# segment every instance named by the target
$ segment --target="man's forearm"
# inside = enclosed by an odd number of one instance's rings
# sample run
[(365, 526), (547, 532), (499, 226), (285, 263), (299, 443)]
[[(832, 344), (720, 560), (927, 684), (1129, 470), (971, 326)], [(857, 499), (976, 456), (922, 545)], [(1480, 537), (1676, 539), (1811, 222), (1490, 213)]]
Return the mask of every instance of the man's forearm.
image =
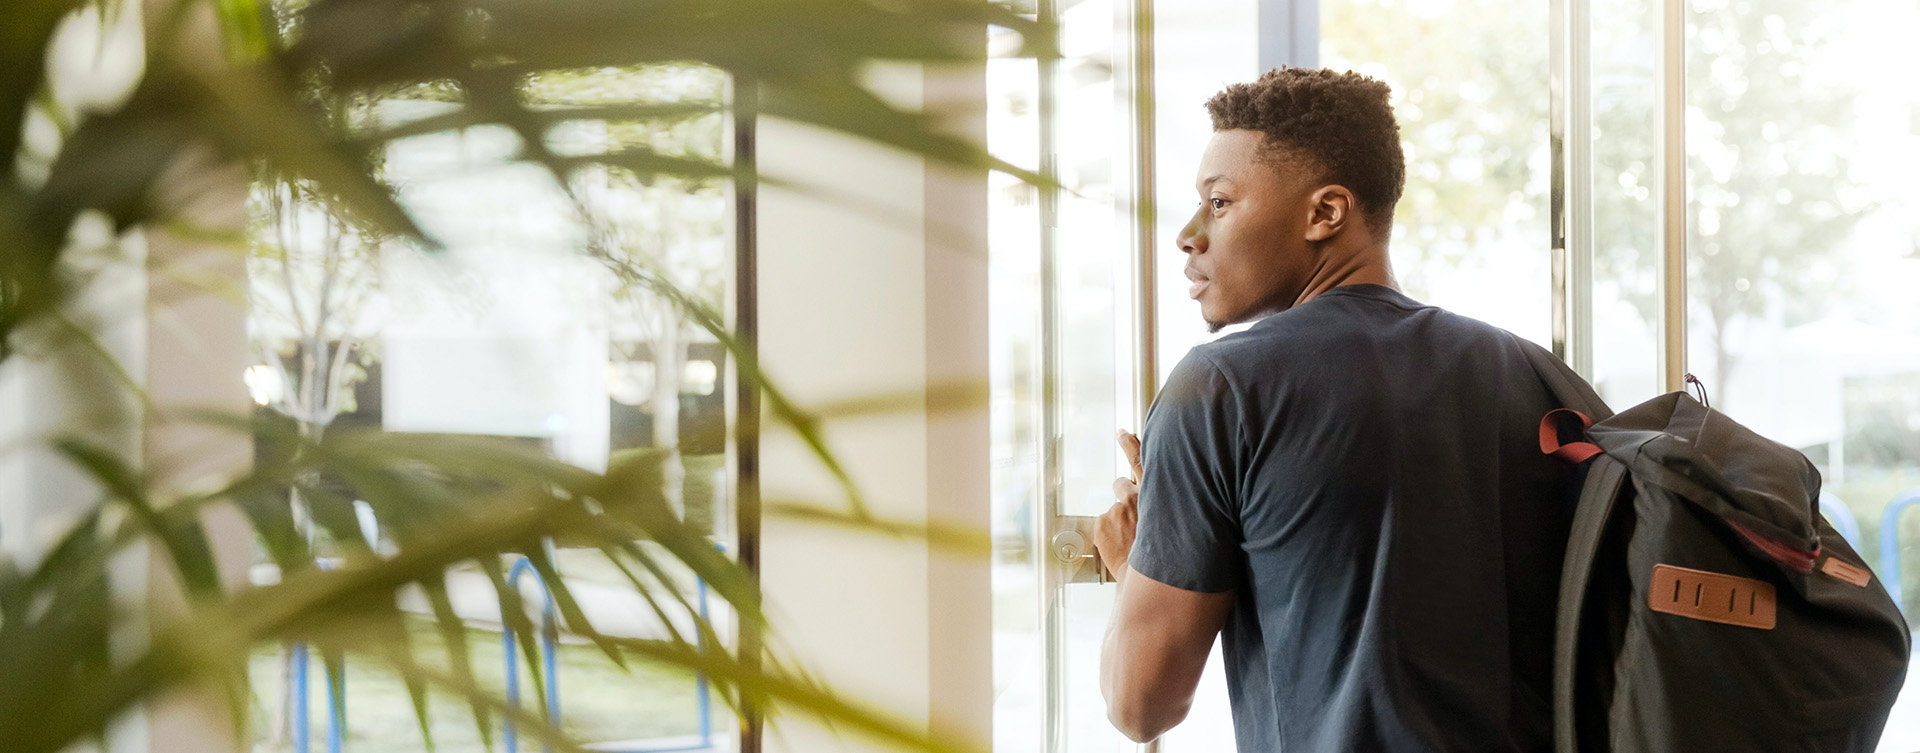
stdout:
[(1138, 687), (1139, 667), (1130, 665), (1126, 658), (1137, 653), (1127, 650), (1132, 641), (1118, 605), (1126, 584), (1128, 568), (1122, 560), (1112, 572), (1117, 591), (1115, 602), (1116, 607), (1111, 614), (1103, 638), (1100, 667), (1101, 693), (1107, 704), (1109, 722), (1118, 730), (1134, 742), (1145, 742), (1156, 738), (1173, 724), (1162, 726), (1153, 722), (1152, 717), (1160, 716), (1151, 705), (1155, 695)]
[[(1176, 590), (1133, 572), (1124, 562), (1116, 573), (1118, 591), (1103, 642), (1101, 657), (1101, 689), (1111, 723), (1131, 740), (1143, 743), (1157, 738), (1181, 722), (1190, 710), (1195, 686), (1218, 623), (1202, 639), (1184, 624), (1194, 619), (1205, 620), (1221, 610), (1198, 604), (1162, 604), (1149, 607), (1129, 598), (1129, 586)], [(1180, 614), (1149, 616), (1152, 611), (1167, 608)], [(1210, 600), (1212, 595), (1193, 595)]]

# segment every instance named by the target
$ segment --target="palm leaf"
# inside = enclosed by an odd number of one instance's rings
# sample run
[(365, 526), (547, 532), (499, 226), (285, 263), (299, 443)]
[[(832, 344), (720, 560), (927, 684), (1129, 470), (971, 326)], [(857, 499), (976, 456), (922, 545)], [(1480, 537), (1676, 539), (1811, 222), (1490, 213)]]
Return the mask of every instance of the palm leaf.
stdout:
[[(421, 585), (428, 597), (435, 626), (447, 648), (451, 670), (455, 678), (465, 685), (475, 686), (472, 660), (465, 631), (465, 623), (454, 610), (446, 585), (444, 575), (434, 575), (422, 580)], [(477, 701), (470, 701), (472, 716), (484, 749), (492, 750), (492, 728), (485, 704)], [(416, 702), (417, 712), (421, 717), (420, 724), (424, 732), (430, 726), (425, 717), (424, 701)], [(409, 676), (409, 688), (414, 687), (415, 679)]]
[[(710, 585), (751, 635), (767, 628), (754, 579), (676, 515), (661, 493), (658, 458), (629, 457), (598, 476), (522, 449), (484, 442), (335, 431), (310, 442), (284, 423), (149, 409), (148, 420), (225, 427), (283, 449), (219, 489), (160, 495), (134, 465), (94, 445), (68, 439), (58, 449), (109, 493), (25, 573), (0, 569), (0, 662), (11, 676), (0, 688), (0, 750), (49, 753), (103, 731), (111, 719), (143, 700), (190, 685), (223, 687), (238, 724), (242, 658), (260, 642), (305, 641), (318, 648), (337, 673), (344, 656), (369, 657), (399, 670), (425, 735), (430, 691), (464, 697), (489, 744), (492, 718), (506, 719), (561, 750), (578, 750), (565, 734), (475, 684), (462, 623), (445, 589), (448, 569), (475, 562), (491, 584), (529, 665), (538, 666), (538, 638), (518, 591), (506, 582), (502, 557), (525, 555), (546, 583), (569, 631), (591, 639), (611, 660), (663, 662), (706, 674), (730, 703), (806, 713), (880, 739), (927, 750), (954, 751), (909, 725), (839, 699), (775, 652), (729, 653), (718, 632), (688, 601), (673, 573), (684, 571)], [(980, 64), (984, 25), (1020, 31), (1034, 56), (1050, 56), (1051, 29), (993, 3), (970, 0), (875, 3), (856, 0), (315, 0), (285, 19), (260, 0), (210, 0), (219, 11), (230, 65), (216, 72), (185, 41), (190, 0), (159, 21), (143, 81), (119, 111), (87, 114), (71, 125), (43, 180), (24, 180), (12, 159), (0, 159), (0, 362), (15, 354), (18, 333), (56, 310), (67, 294), (60, 258), (74, 220), (89, 211), (104, 211), (118, 227), (176, 225), (185, 221), (154, 201), (185, 155), (209, 145), (224, 158), (254, 162), (263, 176), (309, 186), (324, 202), (369, 227), (431, 245), (376, 170), (386, 144), (413, 136), (485, 125), (507, 126), (523, 142), (520, 158), (546, 166), (563, 184), (584, 167), (603, 165), (642, 177), (761, 181), (711, 157), (627, 145), (592, 154), (556, 154), (547, 147), (554, 129), (576, 122), (668, 124), (713, 115), (717, 101), (552, 103), (533, 96), (529, 83), (543, 75), (670, 63), (712, 66), (751, 84), (760, 111), (951, 163), (1006, 171), (1041, 181), (938, 129), (930, 116), (893, 105), (865, 88), (867, 70), (877, 61)], [(749, 383), (762, 386), (771, 416), (791, 426), (840, 485), (848, 510), (796, 506), (782, 513), (945, 545), (977, 546), (959, 531), (880, 520), (824, 438), (820, 414), (803, 410), (760, 374), (754, 355), (704, 302), (648, 270), (614, 265), (626, 280), (666, 297), (722, 342)], [(15, 0), (0, 8), (0, 155), (14, 155), (30, 108), (48, 95), (42, 64), (53, 29), (81, 0)], [(128, 616), (116, 613), (107, 575), (113, 558), (146, 541), (160, 545), (191, 598), (188, 612), (165, 619), (147, 652), (114, 655), (108, 637)], [(668, 629), (668, 640), (619, 639), (595, 631), (543, 542), (594, 547), (614, 564)], [(211, 508), (237, 508), (281, 571), (279, 583), (229, 592), (221, 588), (201, 517)], [(423, 589), (451, 662), (447, 671), (421, 666), (395, 599), (408, 588)], [(435, 97), (453, 105), (443, 114), (392, 125), (346, 117), (364, 102), (398, 95)], [(394, 550), (369, 547), (351, 504), (356, 498), (373, 505)], [(311, 544), (287, 491), (296, 488), (323, 539)], [(871, 404), (829, 406), (828, 414), (885, 411)], [(673, 624), (671, 609), (692, 617), (691, 636)], [(331, 570), (312, 566), (319, 553), (336, 559)]]

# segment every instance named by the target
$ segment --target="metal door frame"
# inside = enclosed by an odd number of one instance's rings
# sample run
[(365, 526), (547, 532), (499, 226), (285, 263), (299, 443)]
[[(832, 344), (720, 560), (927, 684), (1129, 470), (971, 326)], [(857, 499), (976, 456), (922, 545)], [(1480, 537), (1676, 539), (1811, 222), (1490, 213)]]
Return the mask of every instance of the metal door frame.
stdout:
[[(1550, 247), (1552, 255), (1552, 350), (1585, 378), (1594, 378), (1594, 321), (1592, 299), (1594, 250), (1591, 85), (1591, 0), (1550, 0), (1550, 134), (1552, 173), (1550, 184)], [(1659, 215), (1656, 296), (1661, 303), (1656, 325), (1660, 345), (1655, 355), (1661, 390), (1681, 391), (1686, 367), (1687, 253), (1685, 0), (1659, 0), (1655, 95), (1659, 131), (1654, 158)]]

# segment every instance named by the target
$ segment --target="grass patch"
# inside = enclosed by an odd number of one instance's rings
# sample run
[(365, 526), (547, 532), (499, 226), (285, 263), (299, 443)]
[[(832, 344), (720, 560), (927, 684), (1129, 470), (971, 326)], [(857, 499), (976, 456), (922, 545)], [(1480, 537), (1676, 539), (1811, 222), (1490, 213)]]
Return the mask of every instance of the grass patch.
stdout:
[[(561, 644), (558, 671), (563, 727), (588, 741), (626, 740), (698, 734), (697, 696), (694, 675), (680, 668), (635, 662), (626, 671), (614, 665), (591, 644)], [(426, 749), (409, 697), (399, 677), (368, 660), (349, 656), (346, 671), (346, 734), (343, 749), (352, 753), (412, 753)], [(258, 752), (290, 750), (290, 745), (274, 744), (273, 710), (282, 686), (280, 646), (257, 646), (250, 660), (253, 701), (252, 728)], [(458, 697), (431, 695), (429, 716), (436, 750), (446, 753), (486, 753), (468, 705)], [(478, 682), (498, 692), (504, 685), (504, 661), (500, 632), (470, 628), (466, 633)], [(309, 659), (309, 693), (312, 751), (324, 751), (328, 717), (322, 662), (316, 653)], [(418, 618), (410, 624), (416, 655), (424, 662), (446, 667), (445, 643), (430, 623)], [(724, 731), (732, 723), (729, 709), (716, 697), (712, 706), (715, 731)], [(521, 671), (522, 705), (539, 708), (522, 658)], [(540, 750), (536, 742), (523, 736), (521, 750)], [(495, 745), (500, 747), (499, 724), (495, 719)]]

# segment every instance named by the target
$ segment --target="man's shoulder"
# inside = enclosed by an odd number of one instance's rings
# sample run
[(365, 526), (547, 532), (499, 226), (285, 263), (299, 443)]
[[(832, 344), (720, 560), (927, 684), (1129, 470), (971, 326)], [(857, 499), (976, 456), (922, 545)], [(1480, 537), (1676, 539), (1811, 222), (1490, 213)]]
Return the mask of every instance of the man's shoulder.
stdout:
[(1522, 365), (1526, 362), (1520, 338), (1497, 326), (1432, 305), (1419, 303), (1396, 293), (1392, 296), (1344, 296), (1326, 299), (1327, 305), (1307, 305), (1271, 316), (1247, 329), (1195, 347), (1183, 361), (1195, 362), (1190, 368), (1218, 373), (1224, 382), (1242, 386), (1276, 381), (1341, 382), (1343, 369), (1375, 367), (1409, 360), (1420, 363), (1425, 371), (1496, 363)]

